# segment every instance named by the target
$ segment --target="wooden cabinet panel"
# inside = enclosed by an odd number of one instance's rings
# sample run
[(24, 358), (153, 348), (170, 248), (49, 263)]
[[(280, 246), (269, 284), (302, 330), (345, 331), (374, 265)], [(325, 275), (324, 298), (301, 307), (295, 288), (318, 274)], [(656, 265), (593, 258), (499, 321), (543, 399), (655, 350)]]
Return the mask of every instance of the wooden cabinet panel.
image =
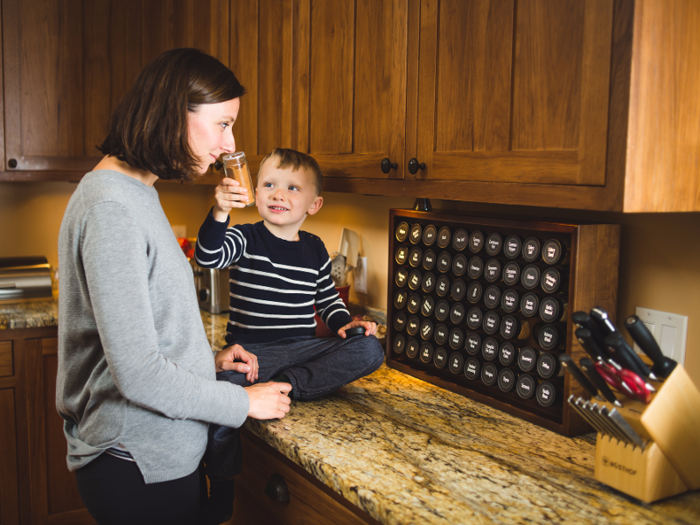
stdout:
[[(406, 87), (408, 36), (408, 0), (377, 2), (370, 0), (312, 2), (310, 9), (309, 72), (300, 71), (301, 78), (309, 78), (309, 99), (300, 103), (308, 105), (308, 139), (301, 132), (297, 146), (315, 157), (328, 177), (344, 177), (373, 179), (402, 178), (404, 171), (404, 156), (406, 121)], [(381, 162), (385, 157), (398, 166), (385, 174), (381, 169)]]
[(57, 338), (44, 338), (40, 339), (27, 340), (25, 344), (27, 391), (27, 404), (30, 466), (32, 523), (73, 524), (91, 524), (95, 522), (85, 508), (78, 491), (74, 473), (69, 472), (66, 465), (66, 442), (63, 433), (63, 422), (56, 410), (55, 399), (57, 364)]
[(17, 478), (18, 474), (17, 453), (17, 444), (15, 416), (15, 388), (5, 388), (0, 390), (0, 431), (0, 525), (19, 525), (19, 499)]
[(608, 1), (514, 2), (444, 0), (440, 2), (421, 1), (420, 62), (418, 85), (418, 133), (416, 158), (427, 167), (416, 175), (418, 179), (561, 184), (605, 184), (605, 173), (607, 116), (613, 5)]
[(2, 341), (0, 344), (0, 377), (14, 376), (13, 341)]
[(92, 1), (72, 0), (3, 0), (3, 52), (5, 100), (13, 102), (6, 105), (5, 128), (11, 132), (6, 134), (5, 180), (28, 180), (22, 172), (57, 172), (72, 173), (64, 178), (79, 178), (96, 164), (102, 155), (95, 148), (104, 138), (109, 116), (142, 67), (157, 54), (170, 48), (188, 46), (203, 49), (228, 64), (228, 0), (181, 0), (177, 1), (101, 0)]
[[(234, 3), (231, 10), (231, 67), (249, 92), (242, 100), (240, 114), (234, 130), (238, 150), (245, 150), (255, 172), (262, 157), (276, 147), (289, 147), (309, 153), (317, 159), (327, 177), (375, 179), (401, 178), (404, 168), (403, 156), (405, 139), (408, 0), (378, 2), (367, 0), (320, 1), (300, 0), (247, 0)], [(386, 174), (380, 169), (382, 158), (389, 158), (399, 166)]]

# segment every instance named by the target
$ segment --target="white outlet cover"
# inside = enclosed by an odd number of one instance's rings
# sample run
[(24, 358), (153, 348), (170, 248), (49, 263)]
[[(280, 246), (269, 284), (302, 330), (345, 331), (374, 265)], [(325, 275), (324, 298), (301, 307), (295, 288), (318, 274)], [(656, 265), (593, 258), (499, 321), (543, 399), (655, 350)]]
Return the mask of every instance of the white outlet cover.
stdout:
[(358, 257), (357, 262), (357, 266), (353, 269), (354, 283), (354, 288), (356, 293), (367, 294), (367, 257)]
[[(688, 320), (689, 317), (671, 313), (658, 311), (641, 307), (636, 307), (636, 315), (643, 321), (658, 343), (664, 355), (673, 359), (683, 366), (684, 364), (686, 347)], [(634, 348), (637, 353), (642, 353), (641, 349), (635, 343)]]

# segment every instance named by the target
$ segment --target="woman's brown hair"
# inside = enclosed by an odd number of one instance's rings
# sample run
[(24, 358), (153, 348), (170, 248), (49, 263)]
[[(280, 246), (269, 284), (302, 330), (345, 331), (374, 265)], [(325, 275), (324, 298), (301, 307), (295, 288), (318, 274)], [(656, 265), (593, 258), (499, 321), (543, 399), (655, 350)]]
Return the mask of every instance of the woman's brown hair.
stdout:
[(225, 102), (245, 95), (245, 89), (230, 70), (219, 61), (197, 49), (181, 48), (167, 51), (159, 55), (141, 71), (133, 85), (121, 100), (109, 120), (107, 137), (98, 148), (103, 154), (114, 156), (135, 168), (148, 171), (162, 179), (173, 180), (186, 180), (192, 178), (199, 161), (192, 152), (189, 143), (187, 114), (191, 111), (195, 111), (199, 105)]

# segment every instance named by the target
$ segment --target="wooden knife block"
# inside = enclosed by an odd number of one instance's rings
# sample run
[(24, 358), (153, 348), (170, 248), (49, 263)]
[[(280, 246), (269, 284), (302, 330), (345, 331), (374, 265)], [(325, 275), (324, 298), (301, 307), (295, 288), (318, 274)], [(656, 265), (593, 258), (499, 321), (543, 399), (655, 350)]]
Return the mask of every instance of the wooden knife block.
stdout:
[[(626, 400), (623, 409), (617, 409), (644, 440), (649, 440), (644, 450), (619, 442), (613, 438), (599, 434), (597, 440), (595, 471), (596, 479), (616, 489), (647, 503), (688, 491), (700, 488), (700, 393), (680, 364), (663, 383), (653, 383), (657, 390), (649, 405)], [(608, 403), (608, 410), (615, 407)]]

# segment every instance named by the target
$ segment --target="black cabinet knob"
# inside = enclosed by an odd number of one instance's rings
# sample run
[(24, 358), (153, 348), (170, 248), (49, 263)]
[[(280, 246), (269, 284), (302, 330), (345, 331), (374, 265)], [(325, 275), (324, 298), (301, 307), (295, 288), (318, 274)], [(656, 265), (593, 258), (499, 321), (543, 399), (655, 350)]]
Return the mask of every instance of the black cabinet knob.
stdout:
[(398, 168), (398, 164), (394, 162), (392, 164), (389, 158), (384, 158), (381, 162), (381, 168), (382, 172), (386, 174), (387, 172), (388, 174), (391, 169), (396, 169)]
[(18, 163), (16, 159), (12, 158), (8, 160), (8, 166), (13, 169), (17, 167)]
[(221, 161), (217, 159), (214, 164), (214, 168), (218, 171), (220, 171), (223, 167), (223, 165)]
[(417, 173), (418, 169), (424, 170), (427, 168), (426, 167), (425, 163), (419, 163), (417, 159), (415, 158), (411, 158), (408, 163), (408, 169), (411, 174), (413, 174)]
[(282, 503), (289, 503), (290, 500), (289, 491), (283, 477), (280, 474), (276, 473), (271, 476), (264, 490), (264, 493), (273, 500)]

